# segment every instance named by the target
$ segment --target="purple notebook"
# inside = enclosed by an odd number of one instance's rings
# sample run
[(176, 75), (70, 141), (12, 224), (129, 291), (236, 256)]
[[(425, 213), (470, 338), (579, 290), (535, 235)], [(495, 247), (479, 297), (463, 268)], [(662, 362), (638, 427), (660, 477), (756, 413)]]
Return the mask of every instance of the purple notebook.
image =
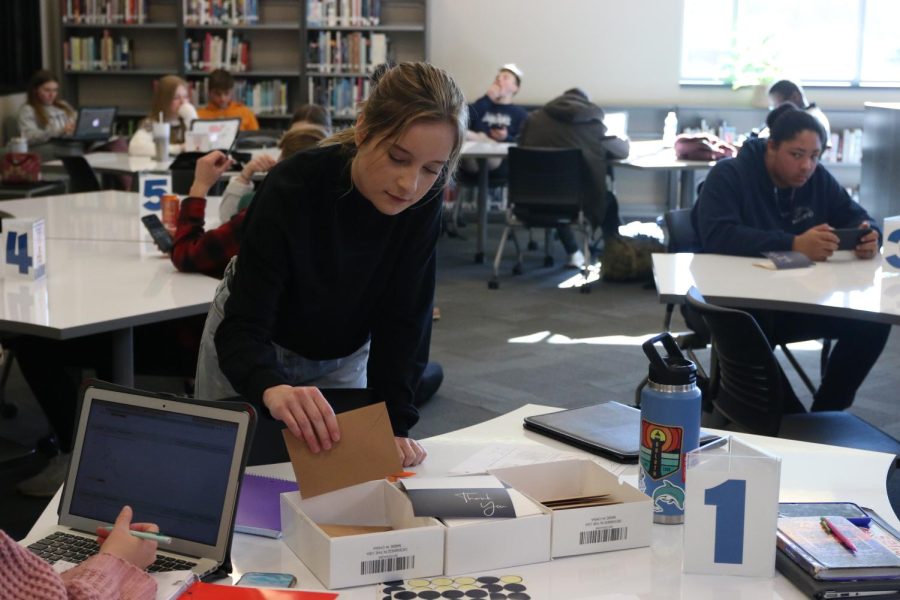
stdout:
[(235, 531), (274, 538), (281, 538), (280, 499), (280, 493), (298, 491), (298, 486), (296, 482), (277, 478), (245, 473), (242, 481), (235, 523)]

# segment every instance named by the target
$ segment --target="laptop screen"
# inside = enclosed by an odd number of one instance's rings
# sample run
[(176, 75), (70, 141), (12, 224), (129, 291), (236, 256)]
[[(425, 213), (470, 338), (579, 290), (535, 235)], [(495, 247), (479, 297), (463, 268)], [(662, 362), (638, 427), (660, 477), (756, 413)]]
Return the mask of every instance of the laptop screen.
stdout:
[(237, 140), (241, 119), (212, 119), (208, 120), (198, 119), (191, 122), (191, 132), (198, 133), (205, 133), (209, 138), (209, 149), (227, 151), (231, 149)]
[(86, 140), (90, 139), (105, 140), (111, 137), (113, 132), (113, 124), (116, 112), (116, 108), (92, 108), (84, 107), (80, 109), (76, 129), (72, 137)]
[(123, 504), (130, 504), (134, 511), (134, 522), (155, 522), (165, 535), (213, 546), (217, 543), (239, 427), (236, 423), (180, 413), (95, 399), (91, 403), (69, 510), (71, 515), (113, 523)]

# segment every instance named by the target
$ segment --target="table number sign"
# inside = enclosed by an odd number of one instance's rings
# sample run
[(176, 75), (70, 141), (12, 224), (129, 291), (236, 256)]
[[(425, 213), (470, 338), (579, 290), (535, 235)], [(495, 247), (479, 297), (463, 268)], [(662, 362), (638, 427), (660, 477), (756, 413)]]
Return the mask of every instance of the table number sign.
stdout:
[(4, 251), (4, 275), (7, 279), (20, 278), (35, 280), (43, 278), (46, 274), (46, 253), (45, 220), (41, 218), (21, 219), (4, 219), (2, 235)]
[(770, 577), (774, 574), (781, 459), (729, 436), (726, 443), (717, 447), (701, 448), (686, 454), (686, 488), (684, 534), (684, 573), (695, 573)]
[[(154, 214), (162, 220), (161, 201), (162, 195), (171, 193), (172, 187), (172, 178), (171, 173), (141, 172), (139, 176), (138, 185), (141, 207), (139, 217), (149, 214)], [(140, 234), (140, 242), (153, 242), (152, 238), (147, 229), (138, 223)]]
[(882, 251), (884, 259), (883, 266), (884, 271), (889, 271), (900, 272), (900, 216), (894, 216), (884, 218), (883, 231), (883, 244)]

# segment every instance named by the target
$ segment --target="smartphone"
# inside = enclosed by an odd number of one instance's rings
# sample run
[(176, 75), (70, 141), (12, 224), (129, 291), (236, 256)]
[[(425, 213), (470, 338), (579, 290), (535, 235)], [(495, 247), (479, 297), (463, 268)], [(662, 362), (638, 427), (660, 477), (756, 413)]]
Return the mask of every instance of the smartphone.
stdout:
[(872, 230), (867, 228), (839, 228), (833, 230), (833, 233), (838, 236), (839, 240), (838, 250), (854, 250), (859, 243), (862, 237), (863, 237)]
[(171, 252), (174, 244), (173, 239), (156, 214), (149, 214), (141, 217), (141, 220), (151, 235), (155, 243), (160, 250), (165, 253)]
[(235, 585), (249, 587), (274, 587), (289, 588), (294, 586), (297, 582), (297, 578), (293, 575), (288, 573), (266, 572), (246, 572), (238, 581)]

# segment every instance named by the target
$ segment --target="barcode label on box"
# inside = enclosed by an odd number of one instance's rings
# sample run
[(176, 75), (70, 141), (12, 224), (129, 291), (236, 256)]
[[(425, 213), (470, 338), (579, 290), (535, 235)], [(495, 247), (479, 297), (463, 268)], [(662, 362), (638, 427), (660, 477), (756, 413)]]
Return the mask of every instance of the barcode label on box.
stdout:
[(617, 528), (608, 528), (585, 531), (580, 532), (579, 537), (579, 544), (584, 545), (600, 543), (613, 542), (627, 539), (628, 527), (619, 527)]
[(405, 570), (414, 568), (415, 564), (415, 555), (405, 556), (389, 557), (361, 562), (361, 575), (366, 575), (376, 573), (380, 573)]

